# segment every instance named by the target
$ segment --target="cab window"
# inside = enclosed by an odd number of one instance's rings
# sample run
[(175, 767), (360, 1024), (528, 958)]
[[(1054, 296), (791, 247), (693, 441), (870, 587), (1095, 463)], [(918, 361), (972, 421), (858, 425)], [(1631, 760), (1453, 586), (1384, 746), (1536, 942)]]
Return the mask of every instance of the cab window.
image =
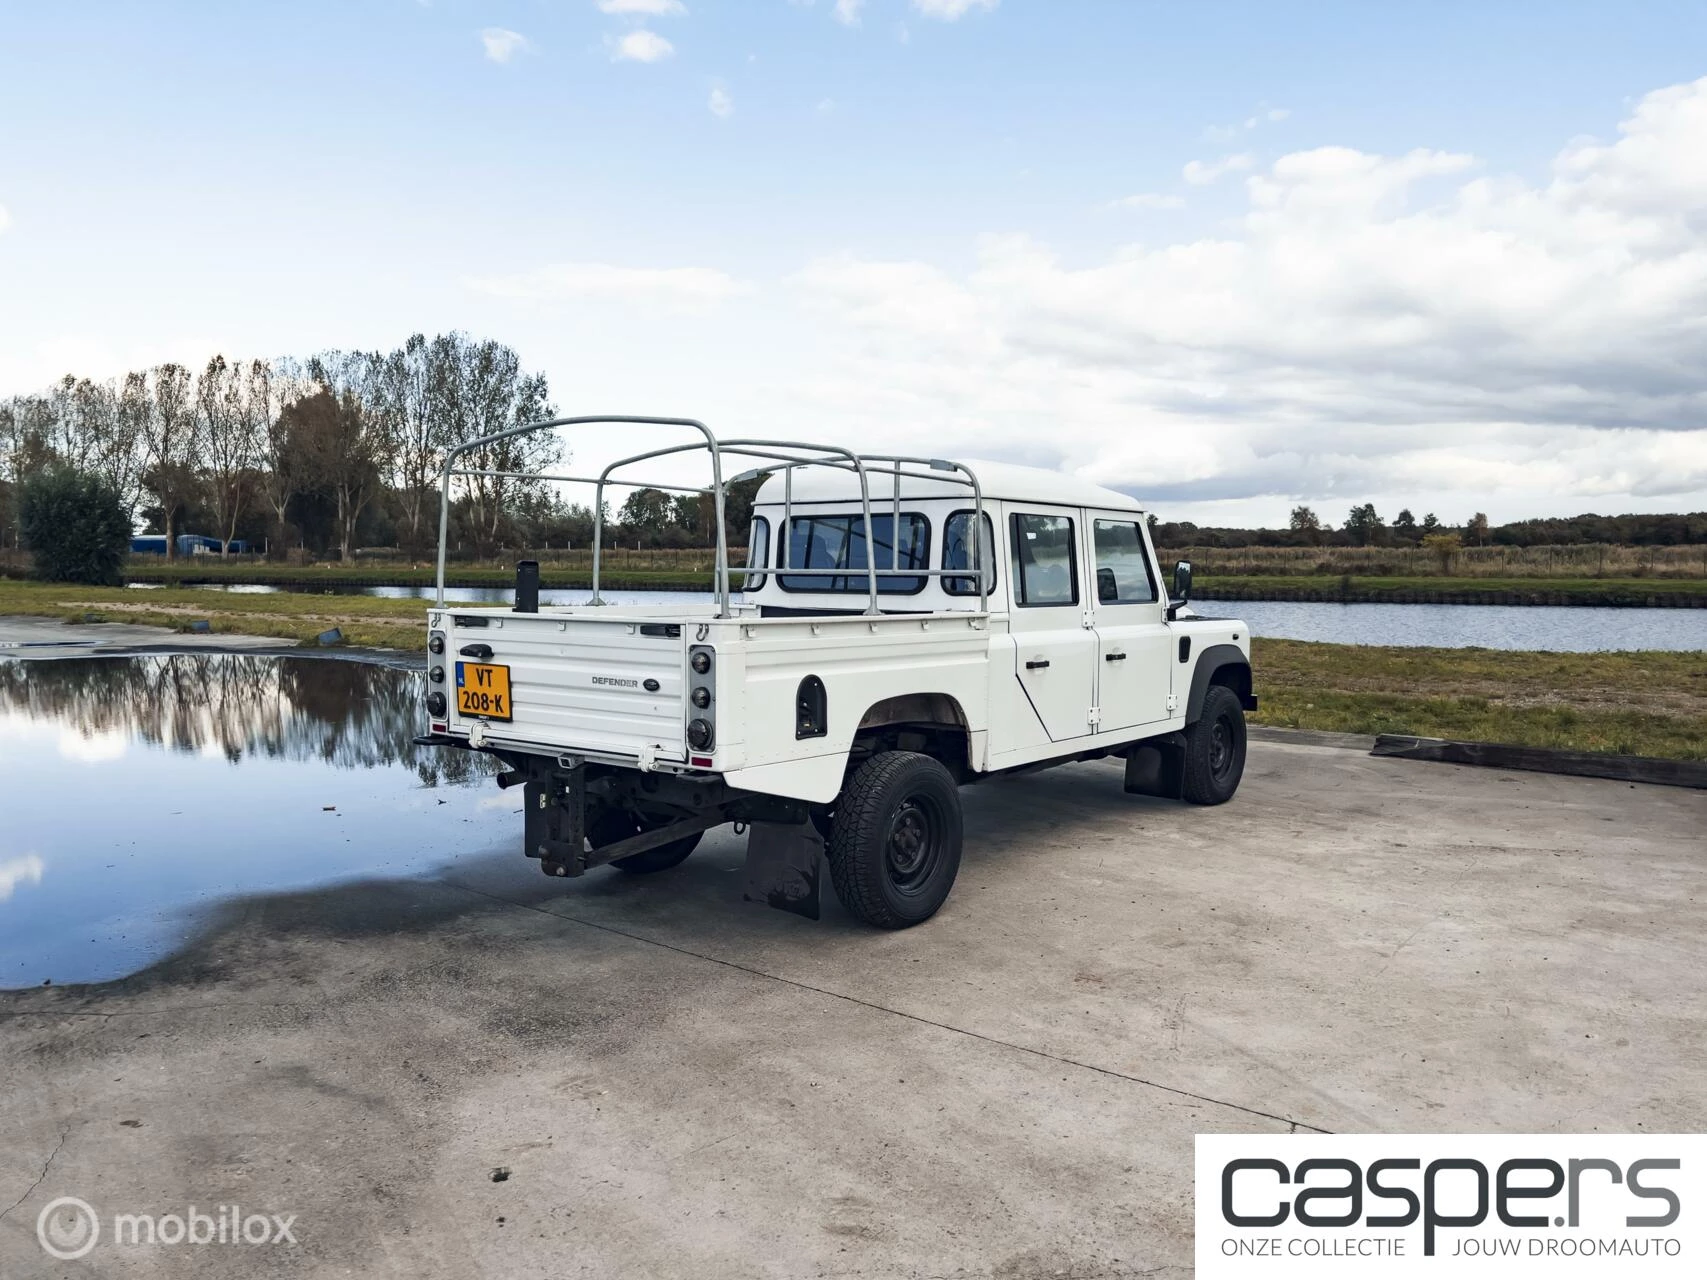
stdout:
[(761, 515), (753, 518), (751, 523), (749, 548), (747, 564), (748, 568), (743, 581), (743, 590), (756, 591), (764, 586), (767, 574), (754, 571), (768, 566), (770, 557), (770, 523), (767, 517)]
[[(842, 569), (853, 571), (847, 576), (778, 574), (779, 583), (785, 591), (806, 592), (864, 593), (868, 590), (866, 538), (862, 514), (797, 516), (790, 521), (787, 550), (789, 568)], [(893, 514), (871, 515), (872, 536), (876, 549), (878, 594), (915, 594), (922, 590), (928, 579), (921, 575), (893, 574), (891, 570), (895, 523)], [(901, 569), (923, 570), (929, 567), (929, 521), (920, 514), (901, 513), (901, 540), (895, 564)]]
[[(944, 529), (943, 570), (971, 569), (973, 564), (972, 530), (975, 513), (971, 511), (956, 511), (949, 516)], [(982, 568), (986, 594), (994, 592), (997, 580), (994, 547), (993, 524), (987, 512), (982, 519), (982, 533), (977, 550), (977, 562)], [(979, 595), (978, 577), (969, 575), (964, 577), (943, 576), (943, 588), (947, 594), (960, 596)]]
[(1020, 607), (1073, 605), (1078, 602), (1074, 523), (1069, 517), (1048, 515), (1016, 513), (1011, 516), (1012, 550), (1015, 602)]
[(1139, 526), (1136, 522), (1098, 519), (1094, 522), (1097, 598), (1099, 605), (1157, 603), (1158, 590)]

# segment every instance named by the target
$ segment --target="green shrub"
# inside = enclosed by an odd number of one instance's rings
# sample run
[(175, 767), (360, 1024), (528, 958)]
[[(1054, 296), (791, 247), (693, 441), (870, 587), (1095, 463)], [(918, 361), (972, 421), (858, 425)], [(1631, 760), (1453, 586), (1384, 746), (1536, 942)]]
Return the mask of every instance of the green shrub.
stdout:
[(129, 552), (131, 524), (118, 493), (101, 477), (57, 466), (41, 472), (23, 483), (19, 497), (19, 521), (22, 534), (32, 553), (36, 576), (49, 581), (65, 581), (99, 585), (122, 585), (121, 569)]

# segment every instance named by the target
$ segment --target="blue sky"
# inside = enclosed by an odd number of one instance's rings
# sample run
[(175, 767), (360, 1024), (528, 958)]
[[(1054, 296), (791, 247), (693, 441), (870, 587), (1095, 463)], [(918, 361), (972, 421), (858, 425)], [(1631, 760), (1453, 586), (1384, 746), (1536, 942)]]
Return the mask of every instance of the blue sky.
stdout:
[(1689, 374), (1690, 316), (1703, 314), (1707, 181), (1690, 152), (1707, 150), (1707, 6), (1697, 4), (1161, 4), (946, 0), (604, 0), (375, 0), (355, 5), (0, 4), (0, 394), (31, 390), (64, 371), (107, 376), (141, 362), (397, 344), (409, 331), (457, 327), (507, 340), (548, 374), (564, 409), (690, 413), (719, 425), (1009, 457), (1073, 469), (1198, 519), (1277, 520), (1299, 499), (1337, 519), (1353, 500), (1441, 509), (1442, 516), (1707, 506), (1707, 376)]

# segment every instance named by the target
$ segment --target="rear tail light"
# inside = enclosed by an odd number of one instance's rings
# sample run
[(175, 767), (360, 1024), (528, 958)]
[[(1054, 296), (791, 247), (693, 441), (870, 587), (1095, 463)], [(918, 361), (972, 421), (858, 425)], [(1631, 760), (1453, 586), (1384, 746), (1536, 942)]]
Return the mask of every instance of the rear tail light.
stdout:
[(695, 751), (710, 751), (715, 741), (714, 674), (714, 651), (708, 646), (699, 645), (692, 648), (689, 655), (690, 670), (688, 699), (692, 707), (698, 712), (685, 728), (688, 745)]

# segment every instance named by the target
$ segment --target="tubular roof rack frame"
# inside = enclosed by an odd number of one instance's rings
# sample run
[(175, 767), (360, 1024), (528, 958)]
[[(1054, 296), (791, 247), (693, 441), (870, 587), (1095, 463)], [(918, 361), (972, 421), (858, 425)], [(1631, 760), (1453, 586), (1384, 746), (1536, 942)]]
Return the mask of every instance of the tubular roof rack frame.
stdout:
[[(444, 607), (451, 480), (455, 477), (523, 478), (595, 485), (592, 592), (589, 604), (600, 605), (605, 486), (642, 487), (682, 493), (704, 493), (704, 488), (613, 477), (615, 473), (639, 462), (704, 450), (710, 455), (716, 543), (714, 586), (718, 618), (731, 617), (723, 456), (728, 455), (761, 460), (761, 464), (733, 479), (744, 480), (781, 471), (784, 477), (784, 518), (779, 540), (783, 564), (773, 572), (812, 577), (854, 577), (859, 570), (795, 568), (788, 565), (793, 473), (810, 465), (851, 472), (858, 478), (867, 563), (865, 567), (869, 615), (878, 615), (878, 577), (976, 577), (980, 613), (988, 612), (988, 585), (982, 562), (983, 496), (979, 479), (969, 467), (951, 461), (899, 455), (861, 455), (839, 447), (796, 441), (738, 438), (720, 441), (706, 425), (694, 419), (620, 415), (596, 415), (558, 418), (521, 425), (472, 440), (448, 450), (441, 470), (439, 538), (436, 572), (436, 606)], [(595, 477), (456, 467), (457, 460), (505, 440), (547, 429), (614, 424), (680, 427), (701, 433), (703, 440), (646, 451), (613, 461)], [(971, 491), (976, 510), (969, 568), (901, 570), (899, 562), (901, 479), (926, 479), (967, 486)], [(873, 533), (871, 477), (892, 477), (893, 518), (889, 570), (879, 570)]]

